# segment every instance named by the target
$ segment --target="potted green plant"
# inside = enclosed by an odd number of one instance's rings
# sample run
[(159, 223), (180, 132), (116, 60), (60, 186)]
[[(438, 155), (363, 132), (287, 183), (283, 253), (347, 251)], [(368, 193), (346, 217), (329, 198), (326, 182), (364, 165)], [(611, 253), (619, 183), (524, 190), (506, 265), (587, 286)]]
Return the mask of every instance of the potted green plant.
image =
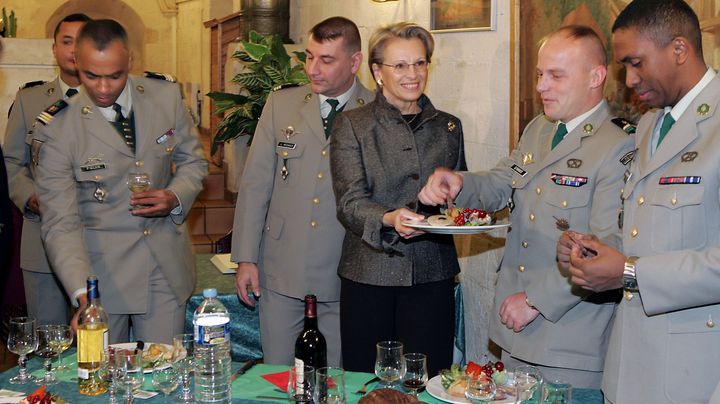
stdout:
[(299, 63), (293, 63), (292, 58), (287, 52), (280, 38), (274, 35), (264, 36), (252, 30), (249, 34), (248, 41), (241, 41), (241, 50), (235, 52), (232, 56), (243, 64), (247, 70), (236, 75), (232, 80), (240, 86), (239, 93), (212, 92), (207, 94), (215, 103), (215, 112), (225, 114), (216, 131), (211, 148), (211, 154), (215, 154), (220, 144), (243, 135), (249, 135), (248, 145), (250, 143), (268, 95), (273, 91), (289, 85), (302, 85), (309, 82), (304, 70), (306, 56), (304, 52), (293, 52)]

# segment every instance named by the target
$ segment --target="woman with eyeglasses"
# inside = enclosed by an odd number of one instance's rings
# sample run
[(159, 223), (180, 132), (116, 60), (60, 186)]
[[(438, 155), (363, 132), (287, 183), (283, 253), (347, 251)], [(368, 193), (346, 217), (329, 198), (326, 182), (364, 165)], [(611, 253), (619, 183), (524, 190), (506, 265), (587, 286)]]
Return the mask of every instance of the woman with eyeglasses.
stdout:
[(369, 45), (369, 65), (378, 86), (375, 101), (355, 110), (343, 112), (335, 120), (331, 136), (331, 169), (339, 219), (347, 229), (338, 271), (341, 281), (341, 299), (340, 310), (343, 365), (346, 370), (373, 372), (376, 342), (395, 339), (404, 343), (405, 352), (419, 352), (427, 354), (429, 375), (436, 375), (439, 369), (451, 366), (454, 334), (454, 279), (459, 267), (452, 236), (422, 233), (402, 223), (439, 213), (419, 204), (417, 195), (430, 174), (439, 166), (466, 171), (462, 127), (458, 118), (436, 109), (424, 92), (434, 45), (433, 38), (427, 30), (413, 23), (401, 22), (377, 30), (371, 37)]

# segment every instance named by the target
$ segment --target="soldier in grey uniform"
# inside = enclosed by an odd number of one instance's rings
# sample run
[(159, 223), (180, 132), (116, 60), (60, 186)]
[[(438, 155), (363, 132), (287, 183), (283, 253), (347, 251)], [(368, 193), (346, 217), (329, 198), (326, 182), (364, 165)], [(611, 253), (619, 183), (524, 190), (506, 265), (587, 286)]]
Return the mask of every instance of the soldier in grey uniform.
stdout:
[[(81, 309), (86, 303), (85, 280), (90, 273), (98, 276), (103, 306), (109, 315), (110, 343), (129, 340), (129, 322), (131, 317), (134, 338), (148, 341), (171, 342), (173, 335), (183, 330), (186, 301), (195, 285), (194, 257), (184, 222), (207, 173), (207, 163), (181, 97), (178, 85), (164, 80), (130, 76), (131, 58), (127, 44), (127, 34), (121, 25), (111, 19), (87, 22), (79, 34), (76, 51), (78, 69), (82, 87), (81, 92), (67, 101), (58, 101), (41, 114), (31, 145), (39, 200), (43, 210), (42, 233), (51, 264), (73, 302), (79, 301)], [(148, 173), (151, 183), (150, 190), (132, 194), (126, 182), (131, 171)]]
[(489, 210), (501, 209), (510, 201), (512, 228), (507, 237), (505, 254), (501, 266), (495, 292), (494, 313), (490, 315), (490, 336), (502, 349), (502, 359), (508, 368), (526, 364), (538, 365), (546, 379), (561, 379), (577, 387), (599, 388), (600, 384), (609, 328), (616, 306), (612, 296), (596, 295), (570, 284), (566, 273), (559, 270), (555, 258), (555, 245), (562, 232), (569, 228), (607, 235), (617, 232), (617, 215), (619, 211), (623, 174), (632, 152), (632, 138), (612, 122), (609, 108), (603, 97), (603, 87), (607, 71), (605, 53), (601, 40), (591, 28), (580, 26), (566, 26), (549, 35), (539, 48), (537, 70), (538, 76), (537, 89), (543, 102), (544, 112), (528, 124), (516, 149), (489, 171), (476, 173), (456, 173), (446, 170), (437, 170), (420, 193), (420, 202), (439, 205), (451, 197), (459, 207), (477, 207)]
[(309, 293), (317, 295), (317, 312), (319, 327), (327, 341), (329, 366), (341, 365), (339, 318), (340, 282), (337, 271), (345, 231), (336, 218), (335, 202), (329, 168), (330, 127), (336, 112), (358, 107), (374, 99), (374, 94), (365, 88), (355, 76), (362, 63), (361, 42), (358, 29), (352, 21), (341, 17), (333, 17), (319, 23), (310, 30), (307, 48), (306, 72), (311, 82), (308, 86), (291, 88), (273, 93), (269, 96), (256, 131), (240, 183), (234, 222), (232, 246), (232, 260), (239, 263), (236, 279), (237, 291), (244, 303), (255, 306), (249, 292), (262, 299), (259, 306), (262, 345), (266, 364), (293, 364), (295, 340), (303, 328), (304, 296)]
[(46, 256), (40, 233), (41, 209), (38, 204), (33, 175), (30, 169), (30, 148), (26, 141), (37, 116), (48, 106), (61, 99), (66, 100), (78, 91), (80, 83), (75, 64), (74, 50), (77, 36), (81, 28), (90, 18), (83, 14), (71, 14), (64, 18), (57, 24), (54, 33), (53, 53), (59, 68), (59, 76), (54, 80), (44, 83), (40, 81), (27, 83), (17, 94), (9, 115), (4, 142), (5, 160), (8, 172), (9, 188), (12, 201), (23, 214), (20, 266), (23, 270), (23, 278), (28, 314), (36, 319), (39, 324), (65, 324), (70, 320), (68, 299), (58, 279), (52, 272)]
[[(611, 333), (602, 386), (606, 401), (613, 403), (707, 403), (720, 379), (720, 210), (720, 78), (703, 60), (700, 23), (697, 16), (686, 2), (679, 0), (635, 0), (619, 14), (613, 26), (612, 44), (615, 58), (626, 68), (626, 83), (648, 105), (655, 108), (644, 115), (639, 122), (635, 142), (636, 153), (630, 167), (622, 194), (624, 210), (621, 236), (622, 247), (618, 249), (588, 236), (576, 237), (577, 245), (566, 234), (558, 244), (558, 259), (566, 265), (569, 258), (573, 284), (595, 291), (624, 287), (624, 296), (618, 308)], [(597, 255), (589, 258), (582, 253), (582, 247), (594, 250)]]

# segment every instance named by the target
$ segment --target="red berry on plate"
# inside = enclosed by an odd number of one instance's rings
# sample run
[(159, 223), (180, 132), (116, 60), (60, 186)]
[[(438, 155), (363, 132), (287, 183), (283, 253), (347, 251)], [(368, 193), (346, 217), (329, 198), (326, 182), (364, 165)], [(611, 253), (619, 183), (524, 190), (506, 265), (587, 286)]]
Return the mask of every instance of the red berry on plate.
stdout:
[(503, 371), (504, 370), (504, 366), (503, 362), (499, 361), (495, 363), (495, 369), (499, 372)]

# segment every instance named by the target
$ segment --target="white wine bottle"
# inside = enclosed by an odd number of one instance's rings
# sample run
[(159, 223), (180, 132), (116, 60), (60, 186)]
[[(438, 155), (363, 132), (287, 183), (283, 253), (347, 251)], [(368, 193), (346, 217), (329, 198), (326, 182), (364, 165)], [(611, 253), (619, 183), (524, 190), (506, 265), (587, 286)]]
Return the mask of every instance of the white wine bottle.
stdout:
[(100, 303), (99, 297), (98, 278), (90, 275), (87, 280), (87, 295), (88, 303), (86, 308), (81, 312), (78, 323), (77, 338), (78, 380), (79, 394), (95, 396), (107, 392), (107, 387), (102, 379), (99, 371), (103, 352), (108, 346), (109, 331), (108, 326), (108, 317)]

